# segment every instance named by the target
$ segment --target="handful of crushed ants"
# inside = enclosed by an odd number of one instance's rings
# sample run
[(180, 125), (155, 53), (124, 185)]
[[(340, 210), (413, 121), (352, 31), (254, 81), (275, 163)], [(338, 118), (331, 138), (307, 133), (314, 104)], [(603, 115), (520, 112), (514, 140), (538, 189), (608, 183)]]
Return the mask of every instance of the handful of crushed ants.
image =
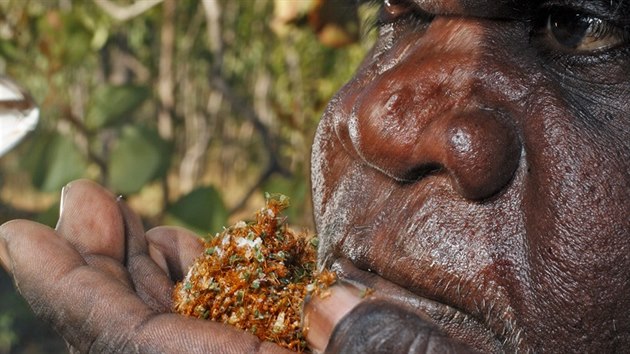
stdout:
[(225, 323), (252, 333), (262, 340), (274, 342), (283, 347), (299, 352), (308, 351), (301, 323), (303, 302), (307, 294), (326, 296), (326, 289), (336, 281), (336, 275), (330, 271), (316, 272), (317, 238), (293, 232), (287, 225), (280, 212), (288, 206), (288, 198), (283, 195), (267, 195), (265, 207), (258, 211), (254, 222), (241, 221), (204, 242), (205, 252), (197, 258), (182, 282), (176, 285), (173, 294), (175, 311), (182, 314)]

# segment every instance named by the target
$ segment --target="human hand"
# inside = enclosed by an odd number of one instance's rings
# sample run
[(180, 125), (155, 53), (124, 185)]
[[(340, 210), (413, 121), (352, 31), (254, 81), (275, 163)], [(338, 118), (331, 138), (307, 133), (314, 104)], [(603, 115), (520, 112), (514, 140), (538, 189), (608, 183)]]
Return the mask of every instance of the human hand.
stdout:
[(309, 346), (316, 352), (335, 353), (426, 353), (474, 353), (473, 349), (460, 342), (453, 339), (433, 323), (425, 311), (430, 310), (430, 305), (416, 303), (417, 299), (409, 294), (406, 290), (372, 273), (361, 271), (346, 261), (342, 266), (334, 267), (340, 277), (347, 280), (331, 287), (330, 295), (323, 297), (313, 296), (305, 305), (304, 318)]
[(144, 233), (140, 219), (121, 201), (99, 186), (89, 181), (76, 181), (64, 187), (60, 218), (55, 230), (31, 221), (15, 220), (0, 226), (0, 260), (3, 266), (12, 276), (18, 290), (26, 299), (37, 316), (50, 323), (68, 343), (71, 351), (90, 352), (170, 352), (205, 353), (209, 352), (232, 353), (284, 353), (288, 351), (268, 342), (262, 342), (252, 335), (223, 324), (186, 317), (170, 313), (173, 281), (178, 280), (203, 248), (195, 236), (183, 229), (162, 227)]

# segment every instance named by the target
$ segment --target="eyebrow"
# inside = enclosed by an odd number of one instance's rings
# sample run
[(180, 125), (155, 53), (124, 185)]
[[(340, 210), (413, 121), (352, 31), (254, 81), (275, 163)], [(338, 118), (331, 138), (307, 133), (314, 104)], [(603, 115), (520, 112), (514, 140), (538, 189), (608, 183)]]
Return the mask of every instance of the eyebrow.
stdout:
[(616, 8), (614, 12), (615, 17), (616, 16), (620, 16), (620, 19), (623, 20), (624, 24), (629, 25), (630, 25), (630, 1), (624, 0), (619, 0)]
[(578, 6), (590, 11), (595, 15), (602, 15), (625, 24), (630, 24), (630, 0), (563, 0), (555, 2), (560, 5), (567, 6)]
[[(506, 16), (506, 19), (521, 19), (528, 18), (533, 15), (535, 9), (541, 6), (556, 6), (577, 7), (582, 8), (590, 12), (594, 15), (599, 15), (626, 26), (630, 26), (630, 0), (554, 0), (550, 1), (542, 0), (532, 0), (528, 1), (518, 0), (503, 0), (499, 2), (501, 7), (505, 9), (513, 9), (511, 15)], [(375, 4), (380, 6), (385, 0), (354, 0), (355, 4), (368, 3)], [(480, 5), (478, 1), (473, 0), (469, 1), (456, 0), (455, 2), (466, 3), (465, 8), (475, 8), (475, 4)], [(426, 0), (406, 0), (410, 3), (415, 3), (421, 6)], [(499, 13), (503, 12), (499, 9)], [(499, 15), (498, 18), (503, 17)]]

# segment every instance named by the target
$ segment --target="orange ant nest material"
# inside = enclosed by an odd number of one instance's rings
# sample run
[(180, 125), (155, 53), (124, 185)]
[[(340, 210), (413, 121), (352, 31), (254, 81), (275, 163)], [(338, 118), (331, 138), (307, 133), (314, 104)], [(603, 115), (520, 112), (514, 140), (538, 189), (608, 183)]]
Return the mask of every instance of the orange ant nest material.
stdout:
[(182, 314), (229, 324), (252, 333), (262, 340), (271, 341), (294, 351), (303, 352), (308, 350), (301, 327), (302, 304), (307, 294), (325, 296), (325, 291), (337, 278), (331, 271), (316, 272), (316, 258), (317, 238), (295, 233), (288, 227), (280, 213), (288, 206), (288, 198), (282, 195), (273, 195), (266, 194), (266, 207), (257, 212), (255, 222), (239, 222), (205, 242), (205, 251), (194, 263), (184, 280), (176, 285), (173, 295), (175, 311)]

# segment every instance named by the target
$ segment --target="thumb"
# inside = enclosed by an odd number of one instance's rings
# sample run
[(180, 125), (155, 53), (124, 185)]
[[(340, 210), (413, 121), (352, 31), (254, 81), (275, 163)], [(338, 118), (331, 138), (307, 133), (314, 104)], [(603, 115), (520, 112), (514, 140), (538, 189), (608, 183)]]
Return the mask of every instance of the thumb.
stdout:
[(309, 296), (305, 301), (303, 312), (303, 324), (306, 334), (306, 339), (311, 349), (315, 352), (322, 352), (324, 351), (335, 328), (341, 319), (356, 306), (361, 302), (364, 291), (346, 282), (340, 282), (333, 286), (325, 294)]
[(405, 308), (375, 296), (363, 297), (366, 291), (348, 284), (331, 287), (330, 295), (323, 298), (315, 296), (306, 303), (304, 311), (304, 323), (307, 330), (306, 338), (314, 352), (321, 353), (407, 353), (473, 353), (472, 349), (449, 337), (430, 322)]

